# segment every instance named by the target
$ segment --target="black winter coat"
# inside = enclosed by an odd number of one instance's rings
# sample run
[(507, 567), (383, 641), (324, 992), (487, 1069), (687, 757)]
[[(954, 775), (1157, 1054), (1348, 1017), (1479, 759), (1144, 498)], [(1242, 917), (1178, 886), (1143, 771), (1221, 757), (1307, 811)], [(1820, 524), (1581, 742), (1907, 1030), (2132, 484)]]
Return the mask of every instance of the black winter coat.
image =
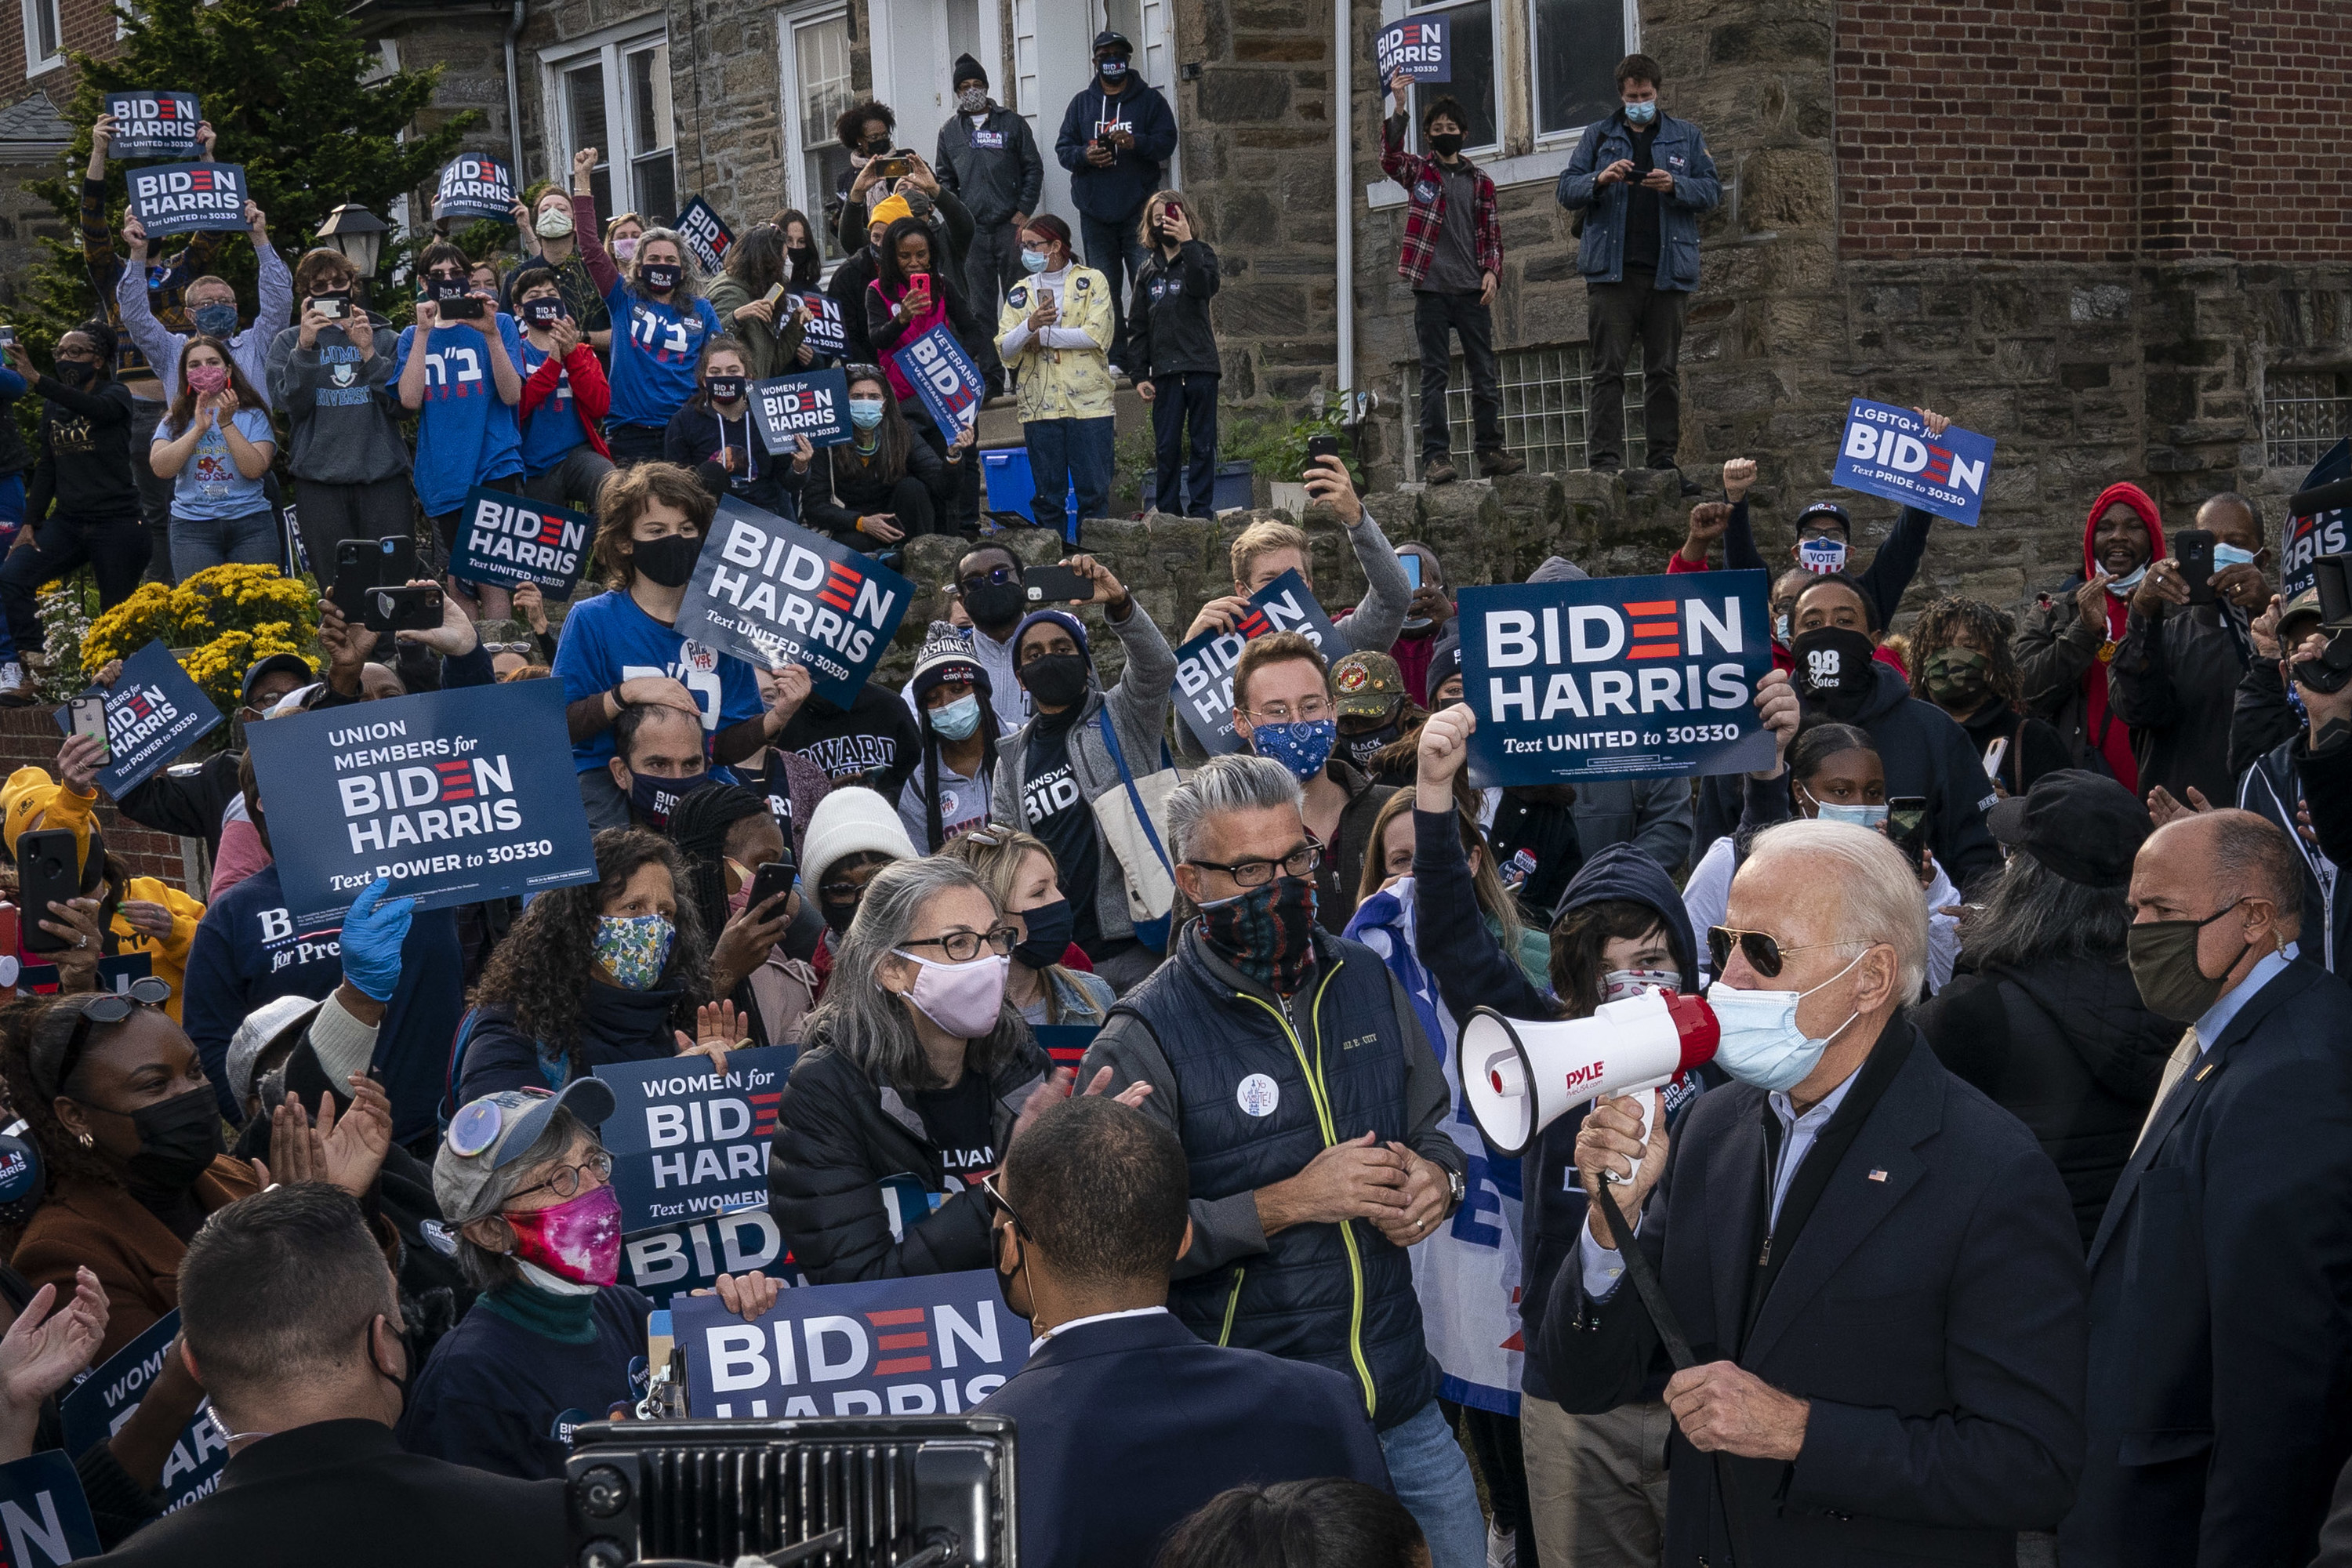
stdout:
[[(841, 1050), (817, 1039), (796, 1060), (782, 1095), (770, 1163), (771, 1212), (806, 1280), (818, 1284), (958, 1271), (990, 1267), (988, 1208), (975, 1187), (959, 1191), (895, 1236), (881, 1184), (895, 1175), (910, 1175), (928, 1194), (943, 1190), (947, 1173), (938, 1147), (898, 1090), (870, 1075)], [(1024, 1028), (1017, 1049), (990, 1079), (992, 1142), (1001, 1152), (1027, 1095), (1051, 1074), (1051, 1061)]]
[(1934, 999), (1914, 1011), (1914, 1019), (1945, 1067), (2023, 1121), (2053, 1160), (2064, 1182), (2086, 1249), (2138, 1135), (2166, 1062), (2183, 1028), (2146, 1010), (2126, 964), (2060, 958), (2021, 969), (1999, 965), (1980, 973), (1964, 968)]

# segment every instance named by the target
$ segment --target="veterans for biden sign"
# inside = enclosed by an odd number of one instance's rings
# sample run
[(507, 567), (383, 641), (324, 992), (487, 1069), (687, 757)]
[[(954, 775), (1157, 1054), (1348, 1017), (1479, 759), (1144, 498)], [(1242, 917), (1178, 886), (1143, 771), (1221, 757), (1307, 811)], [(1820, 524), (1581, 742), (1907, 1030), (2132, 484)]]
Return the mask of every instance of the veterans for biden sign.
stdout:
[(765, 668), (797, 662), (810, 669), (814, 691), (842, 708), (848, 707), (885, 652), (912, 598), (911, 584), (874, 560), (792, 522), (731, 500), (720, 500), (676, 625), (680, 633)]
[(1855, 397), (1852, 403), (1831, 480), (1840, 487), (1874, 495), (1973, 527), (1978, 523), (1994, 447), (1993, 438), (1949, 426), (1940, 437), (1930, 437), (1925, 422), (1909, 410)]
[(1448, 25), (1442, 16), (1397, 22), (1383, 28), (1375, 38), (1377, 73), (1383, 91), (1400, 71), (1417, 82), (1451, 82)]
[(1760, 570), (1465, 588), (1457, 597), (1465, 698), (1476, 716), (1467, 760), (1472, 783), (1479, 787), (1531, 785), (1602, 778), (1670, 777), (1748, 771), (1772, 765), (1774, 745), (1752, 705), (1755, 684), (1772, 666), (1766, 610), (1767, 574)]
[(159, 157), (185, 158), (200, 152), (199, 130), (201, 123), (197, 95), (185, 91), (108, 92), (105, 111), (116, 121), (107, 148), (110, 155), (121, 158)]
[(913, 385), (941, 432), (956, 433), (975, 423), (985, 392), (985, 380), (975, 363), (941, 322), (892, 353), (891, 359), (901, 374)]
[(1317, 645), (1328, 661), (1342, 656), (1347, 647), (1298, 573), (1288, 570), (1250, 597), (1251, 608), (1232, 631), (1203, 633), (1176, 647), (1177, 670), (1172, 693), (1175, 710), (1203, 750), (1212, 756), (1235, 752), (1241, 746), (1233, 722), (1234, 667), (1248, 643), (1275, 631), (1297, 631)]
[(518, 586), (535, 584), (551, 597), (568, 598), (579, 579), (594, 535), (595, 521), (590, 516), (478, 487), (468, 492), (459, 510), (456, 542), (451, 552), (451, 574), (465, 581)]
[[(224, 721), (217, 709), (188, 676), (160, 638), (131, 656), (105, 699), (111, 762), (96, 773), (96, 783), (111, 798), (120, 798)], [(61, 730), (70, 730), (68, 710), (60, 707), (54, 715)]]
[(764, 441), (771, 453), (788, 454), (793, 450), (795, 437), (805, 437), (814, 447), (842, 444), (852, 439), (846, 407), (846, 375), (840, 368), (780, 377), (754, 384), (751, 398), (758, 416)]
[(249, 193), (244, 166), (216, 163), (189, 163), (155, 165), (131, 170), (126, 176), (130, 216), (138, 219), (149, 237), (204, 231), (244, 231), (247, 226), (242, 212)]
[(284, 718), (254, 728), (247, 737), (289, 908), (302, 926), (335, 917), (377, 878), (390, 878), (393, 895), (415, 897), (425, 910), (534, 892), (596, 879), (591, 837), (579, 795), (560, 681), (535, 680), (447, 689)]
[(726, 1310), (717, 1297), (673, 1297), (671, 1308), (675, 1341), (688, 1351), (689, 1413), (696, 1417), (781, 1418), (805, 1416), (957, 1414), (971, 1410), (1003, 1384), (1026, 1360), (1029, 1326), (1004, 1309), (992, 1271), (977, 1270), (801, 1288), (786, 1291), (769, 1312), (751, 1323)]
[(433, 217), (488, 218), (512, 223), (517, 198), (511, 171), (504, 160), (478, 153), (461, 153), (445, 165), (440, 174), (433, 207)]
[(780, 1047), (730, 1050), (723, 1074), (704, 1055), (604, 1066), (593, 1070), (614, 1091), (618, 1110), (601, 1128), (603, 1142), (614, 1160), (612, 1178), (625, 1235), (767, 1205), (768, 1155), (784, 1079), (796, 1052)]

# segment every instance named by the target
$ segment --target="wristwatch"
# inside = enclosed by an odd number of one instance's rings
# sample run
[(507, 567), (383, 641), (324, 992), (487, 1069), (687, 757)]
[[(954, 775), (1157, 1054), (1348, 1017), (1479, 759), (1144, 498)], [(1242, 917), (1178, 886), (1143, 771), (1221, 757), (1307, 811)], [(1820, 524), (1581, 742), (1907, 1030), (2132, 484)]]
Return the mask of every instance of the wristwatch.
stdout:
[(1447, 1178), (1450, 1198), (1444, 1217), (1450, 1217), (1461, 1205), (1466, 1195), (1466, 1180), (1462, 1172), (1448, 1170)]

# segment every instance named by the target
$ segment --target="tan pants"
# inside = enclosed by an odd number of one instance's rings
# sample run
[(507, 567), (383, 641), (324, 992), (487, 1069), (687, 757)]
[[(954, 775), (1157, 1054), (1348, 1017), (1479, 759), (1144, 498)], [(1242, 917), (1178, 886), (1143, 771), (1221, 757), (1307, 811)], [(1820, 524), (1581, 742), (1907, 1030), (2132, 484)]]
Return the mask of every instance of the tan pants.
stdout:
[(1528, 1490), (1540, 1562), (1570, 1568), (1657, 1568), (1663, 1557), (1668, 1491), (1664, 1448), (1673, 1420), (1663, 1403), (1633, 1403), (1601, 1415), (1571, 1415), (1551, 1402), (1523, 1396), (1520, 1419)]

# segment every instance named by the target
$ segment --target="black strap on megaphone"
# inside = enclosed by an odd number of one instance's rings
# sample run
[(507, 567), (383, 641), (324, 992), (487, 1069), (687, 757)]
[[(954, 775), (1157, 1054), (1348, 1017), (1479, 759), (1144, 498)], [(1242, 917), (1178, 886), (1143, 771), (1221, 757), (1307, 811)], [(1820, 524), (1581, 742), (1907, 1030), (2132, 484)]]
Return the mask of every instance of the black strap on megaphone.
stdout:
[[(1697, 1363), (1664, 1291), (1662, 1284), (1612, 1191), (1614, 1184), (1604, 1176), (1591, 1194), (1609, 1227), (1622, 1263), (1677, 1372)], [(1745, 1549), (1745, 1540), (1730, 1504), (1729, 1478), (1723, 1452), (1710, 1455), (1715, 1464), (1717, 1503), (1735, 1564), (1752, 1562)]]

